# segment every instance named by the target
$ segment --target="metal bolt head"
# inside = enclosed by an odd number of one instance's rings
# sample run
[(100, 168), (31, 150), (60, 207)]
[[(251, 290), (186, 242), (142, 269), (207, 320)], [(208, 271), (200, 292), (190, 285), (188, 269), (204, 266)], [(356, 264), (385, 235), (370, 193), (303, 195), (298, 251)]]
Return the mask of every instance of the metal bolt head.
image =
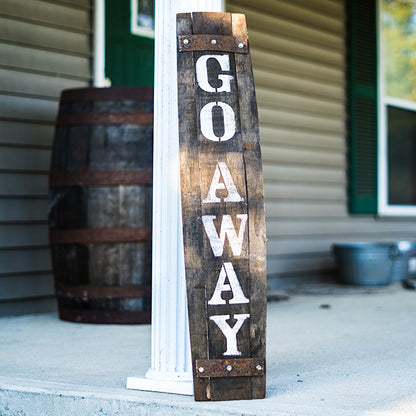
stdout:
[(215, 45), (217, 42), (215, 39), (212, 39), (211, 42), (211, 44)]
[(260, 371), (262, 370), (262, 366), (261, 365), (257, 365), (256, 368), (259, 372)]
[(227, 371), (231, 371), (232, 370), (232, 366), (230, 365), (229, 365), (226, 367)]
[(183, 42), (185, 45), (189, 44), (189, 40), (188, 39), (184, 39)]
[(204, 368), (203, 367), (199, 367), (198, 370), (200, 373), (204, 372)]
[(244, 48), (244, 44), (243, 43), (239, 43), (238, 46), (240, 49)]

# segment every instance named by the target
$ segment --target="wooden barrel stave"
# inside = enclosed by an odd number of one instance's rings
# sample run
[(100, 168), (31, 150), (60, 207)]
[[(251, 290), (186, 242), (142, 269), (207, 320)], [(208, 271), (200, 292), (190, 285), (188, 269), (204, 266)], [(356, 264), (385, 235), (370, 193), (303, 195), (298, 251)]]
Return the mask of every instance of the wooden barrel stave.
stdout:
[(56, 130), (55, 141), (52, 157), (51, 171), (75, 171), (85, 169), (97, 170), (101, 169), (126, 170), (138, 170), (138, 166), (148, 169), (152, 169), (152, 138), (153, 130), (152, 126), (120, 125), (122, 126), (100, 125), (95, 126), (87, 125), (78, 126), (58, 126)]
[(117, 100), (95, 101), (81, 101), (63, 102), (60, 106), (60, 114), (67, 114), (99, 112), (105, 113), (106, 112), (120, 113), (129, 112), (134, 112), (153, 113), (153, 101), (151, 100), (139, 101), (131, 99), (129, 100)]
[(52, 247), (52, 259), (55, 266), (61, 271), (57, 277), (56, 282), (72, 285), (81, 285), (85, 284), (110, 286), (136, 284), (139, 285), (150, 285), (151, 281), (151, 276), (147, 273), (143, 273), (143, 270), (149, 270), (151, 266), (151, 243), (108, 243), (104, 244), (74, 244), (56, 245)]
[(141, 186), (133, 185), (132, 186), (102, 187), (85, 186), (55, 187), (50, 187), (50, 199), (49, 208), (50, 212), (49, 221), (50, 229), (104, 228), (129, 227), (151, 227), (152, 221), (152, 187), (148, 185)]

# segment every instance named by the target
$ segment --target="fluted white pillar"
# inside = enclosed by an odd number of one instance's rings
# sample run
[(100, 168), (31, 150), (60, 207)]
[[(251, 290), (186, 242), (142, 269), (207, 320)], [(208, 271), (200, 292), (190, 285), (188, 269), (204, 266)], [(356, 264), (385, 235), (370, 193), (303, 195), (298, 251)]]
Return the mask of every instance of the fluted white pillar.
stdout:
[(155, 64), (154, 119), (153, 206), (152, 308), (152, 331), (151, 366), (144, 378), (128, 377), (127, 388), (187, 394), (193, 394), (191, 360), (186, 297), (185, 275), (181, 210), (178, 123), (176, 48), (176, 13), (198, 11), (223, 11), (224, 5), (223, 0), (156, 0), (155, 11)]
[(105, 0), (94, 0), (94, 34), (93, 38), (94, 46), (93, 71), (93, 83), (94, 87), (105, 87)]

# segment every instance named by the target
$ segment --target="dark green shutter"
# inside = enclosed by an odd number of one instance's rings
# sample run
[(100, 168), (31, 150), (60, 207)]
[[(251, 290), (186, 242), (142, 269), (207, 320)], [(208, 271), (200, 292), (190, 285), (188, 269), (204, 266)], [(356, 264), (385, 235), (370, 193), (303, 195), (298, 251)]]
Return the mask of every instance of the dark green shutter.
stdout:
[(110, 78), (111, 82), (113, 86), (153, 86), (154, 82), (154, 40), (146, 37), (131, 34), (130, 27), (130, 0), (106, 0), (105, 4), (106, 12), (105, 24), (106, 28), (105, 39), (105, 69), (106, 77)]
[(348, 0), (348, 98), (349, 120), (349, 161), (350, 165), (349, 178), (349, 205), (350, 213), (359, 214), (377, 214), (377, 37), (376, 0)]

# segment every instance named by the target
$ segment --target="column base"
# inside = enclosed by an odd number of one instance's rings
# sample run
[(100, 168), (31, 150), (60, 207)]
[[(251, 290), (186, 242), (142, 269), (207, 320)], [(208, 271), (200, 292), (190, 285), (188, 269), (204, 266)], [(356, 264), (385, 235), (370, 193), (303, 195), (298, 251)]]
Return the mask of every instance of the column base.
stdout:
[(193, 395), (193, 384), (192, 373), (179, 373), (157, 372), (151, 369), (149, 369), (144, 377), (133, 376), (127, 378), (127, 389), (131, 389), (147, 391), (170, 393), (185, 395)]

